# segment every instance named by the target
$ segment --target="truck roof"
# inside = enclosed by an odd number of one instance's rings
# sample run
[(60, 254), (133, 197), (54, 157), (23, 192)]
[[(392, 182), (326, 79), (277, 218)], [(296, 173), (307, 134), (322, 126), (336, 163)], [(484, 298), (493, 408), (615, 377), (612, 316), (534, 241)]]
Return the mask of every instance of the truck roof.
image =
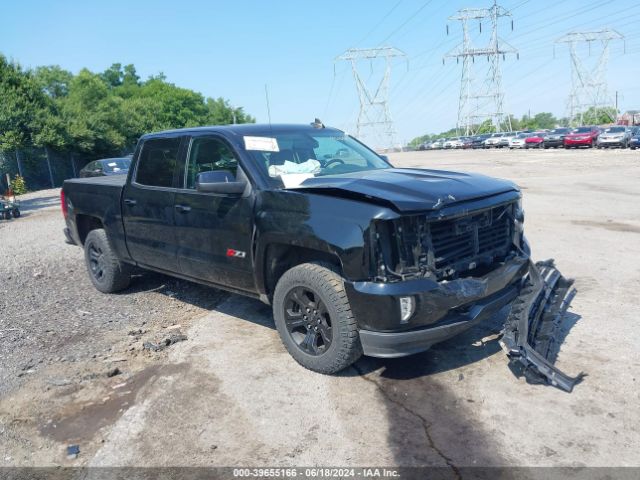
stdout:
[[(256, 136), (266, 136), (293, 131), (306, 131), (312, 132), (319, 129), (309, 124), (248, 124), (240, 124), (212, 126), (191, 127), (179, 129), (168, 130), (146, 134), (140, 138), (145, 139), (157, 136), (176, 135), (183, 135), (193, 133), (213, 132), (226, 133), (230, 133), (241, 136), (245, 135)], [(329, 127), (322, 127), (321, 129), (343, 133), (341, 130)]]

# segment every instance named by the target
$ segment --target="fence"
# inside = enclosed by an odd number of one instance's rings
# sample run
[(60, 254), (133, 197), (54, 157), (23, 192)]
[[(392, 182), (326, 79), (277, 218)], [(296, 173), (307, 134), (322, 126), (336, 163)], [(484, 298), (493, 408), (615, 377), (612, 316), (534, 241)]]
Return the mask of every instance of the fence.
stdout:
[(21, 175), (25, 180), (27, 188), (32, 191), (42, 189), (60, 187), (65, 179), (77, 177), (80, 170), (88, 163), (100, 157), (74, 152), (40, 148), (25, 148), (20, 150), (8, 151), (0, 151), (0, 191), (6, 190), (6, 173), (13, 178), (17, 174)]

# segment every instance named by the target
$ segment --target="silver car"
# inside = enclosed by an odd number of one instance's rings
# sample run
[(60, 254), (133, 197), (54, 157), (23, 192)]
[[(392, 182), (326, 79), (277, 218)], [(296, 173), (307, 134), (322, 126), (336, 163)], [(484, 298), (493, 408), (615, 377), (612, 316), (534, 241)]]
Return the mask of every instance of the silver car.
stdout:
[(599, 148), (615, 147), (628, 148), (631, 137), (631, 131), (628, 127), (622, 126), (613, 126), (604, 129), (597, 139), (596, 146)]

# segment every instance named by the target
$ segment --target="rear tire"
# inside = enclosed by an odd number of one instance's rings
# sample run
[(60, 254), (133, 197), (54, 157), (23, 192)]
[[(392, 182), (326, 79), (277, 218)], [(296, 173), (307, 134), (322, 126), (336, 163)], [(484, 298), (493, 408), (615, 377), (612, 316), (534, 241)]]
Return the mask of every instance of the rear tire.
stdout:
[(320, 263), (305, 263), (292, 268), (283, 274), (276, 286), (273, 301), (273, 311), (276, 326), (281, 339), (290, 355), (301, 365), (310, 370), (325, 374), (333, 374), (346, 368), (359, 359), (363, 352), (357, 329), (356, 321), (352, 313), (344, 287), (344, 281), (332, 265)]
[(113, 293), (124, 289), (129, 286), (131, 278), (131, 266), (120, 261), (111, 247), (106, 232), (102, 229), (96, 229), (89, 232), (84, 243), (85, 261), (90, 279), (97, 290), (104, 293)]
[(19, 209), (18, 208), (14, 208), (12, 213), (14, 218), (19, 218), (21, 215), (21, 213)]

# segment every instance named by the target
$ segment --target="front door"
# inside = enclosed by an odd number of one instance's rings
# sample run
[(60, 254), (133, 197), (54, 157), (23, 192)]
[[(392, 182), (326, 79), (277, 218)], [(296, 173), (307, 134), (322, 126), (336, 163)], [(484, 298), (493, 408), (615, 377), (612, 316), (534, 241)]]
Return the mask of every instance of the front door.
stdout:
[(178, 158), (181, 142), (184, 137), (171, 137), (150, 139), (145, 141), (140, 152), (135, 172), (124, 189), (122, 211), (128, 249), (132, 259), (142, 265), (153, 267), (170, 272), (178, 272), (177, 248), (174, 219), (176, 184), (178, 173)]
[(247, 291), (255, 291), (251, 253), (253, 220), (253, 195), (250, 187), (240, 196), (198, 192), (195, 188), (197, 174), (205, 171), (226, 170), (238, 179), (247, 179), (238, 160), (238, 156), (223, 138), (213, 135), (205, 135), (192, 137), (183, 177), (183, 188), (177, 191), (175, 199), (175, 221), (178, 246), (178, 259), (180, 270), (183, 274), (195, 278)]

